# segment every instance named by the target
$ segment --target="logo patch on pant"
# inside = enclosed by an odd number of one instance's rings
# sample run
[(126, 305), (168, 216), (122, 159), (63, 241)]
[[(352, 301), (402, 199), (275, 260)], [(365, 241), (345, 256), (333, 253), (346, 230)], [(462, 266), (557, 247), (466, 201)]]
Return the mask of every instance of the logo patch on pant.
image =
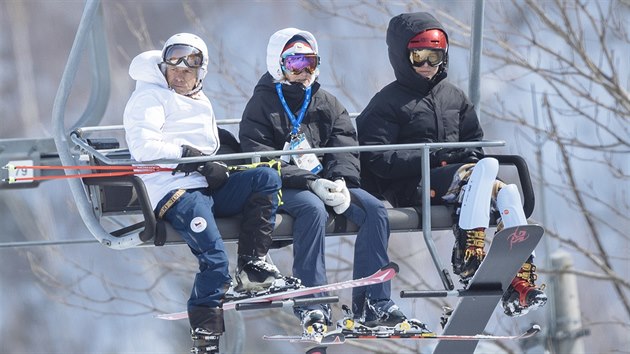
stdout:
[(205, 230), (207, 226), (207, 222), (204, 218), (200, 217), (195, 217), (195, 218), (191, 220), (190, 227), (193, 232), (198, 233), (199, 233)]

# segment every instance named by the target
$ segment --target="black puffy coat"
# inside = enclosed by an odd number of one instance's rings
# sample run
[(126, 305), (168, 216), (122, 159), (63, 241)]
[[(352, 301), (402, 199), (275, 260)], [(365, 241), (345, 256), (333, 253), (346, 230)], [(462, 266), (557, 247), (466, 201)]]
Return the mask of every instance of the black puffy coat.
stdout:
[[(428, 13), (413, 13), (396, 16), (390, 21), (387, 33), (387, 41), (390, 62), (395, 72), (396, 80), (385, 87), (375, 95), (356, 120), (360, 145), (369, 145), (446, 142), (480, 141), (483, 137), (483, 132), (472, 104), (463, 91), (444, 80), (447, 75), (448, 54), (438, 73), (430, 81), (414, 71), (409, 60), (407, 46), (410, 39), (418, 33), (428, 29), (443, 29), (440, 23)], [(367, 152), (361, 154), (361, 159), (363, 188), (377, 195), (387, 195), (407, 193), (416, 188), (421, 175), (421, 150), (392, 150), (391, 151)]]
[[(247, 104), (240, 123), (239, 139), (244, 152), (277, 150), (282, 150), (289, 138), (293, 127), (279, 99), (272, 76), (266, 72), (255, 87), (253, 95)], [(345, 108), (333, 95), (320, 88), (319, 82), (312, 85), (312, 97), (301, 125), (301, 130), (305, 134), (312, 148), (358, 146), (356, 131)], [(313, 180), (321, 177), (333, 180), (342, 176), (349, 187), (358, 187), (360, 183), (359, 153), (327, 153), (320, 159), (324, 168), (318, 176), (291, 164), (283, 164), (282, 169), (283, 188), (307, 189), (307, 180)], [(303, 102), (305, 93), (302, 84), (282, 84), (283, 94), (289, 107), (297, 118)]]

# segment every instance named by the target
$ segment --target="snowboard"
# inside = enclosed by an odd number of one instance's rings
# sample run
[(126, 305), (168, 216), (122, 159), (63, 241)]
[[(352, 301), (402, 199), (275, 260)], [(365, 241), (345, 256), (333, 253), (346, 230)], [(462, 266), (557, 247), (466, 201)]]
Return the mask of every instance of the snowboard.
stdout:
[[(226, 302), (222, 305), (224, 310), (231, 310), (236, 308), (240, 305), (253, 304), (269, 304), (278, 301), (291, 301), (298, 297), (333, 291), (377, 284), (388, 281), (395, 277), (399, 270), (398, 264), (391, 262), (373, 274), (363, 278), (351, 280), (311, 287), (305, 287), (281, 292), (246, 298), (234, 301)], [(155, 317), (165, 320), (179, 320), (188, 318), (188, 311), (176, 312), (178, 313), (160, 314)]]
[(522, 225), (501, 230), (494, 237), (488, 253), (473, 277), (466, 291), (466, 296), (461, 297), (453, 312), (448, 319), (442, 335), (449, 336), (469, 336), (471, 337), (460, 341), (440, 341), (434, 350), (434, 354), (457, 353), (473, 353), (480, 338), (475, 338), (476, 335), (483, 332), (504, 292), (506, 291), (522, 265), (532, 253), (544, 234), (544, 229), (538, 225)]

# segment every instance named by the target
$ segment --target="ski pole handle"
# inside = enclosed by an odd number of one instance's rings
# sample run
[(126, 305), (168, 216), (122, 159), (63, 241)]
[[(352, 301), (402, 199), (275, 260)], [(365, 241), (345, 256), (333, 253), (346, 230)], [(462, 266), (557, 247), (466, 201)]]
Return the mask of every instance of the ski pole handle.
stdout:
[(262, 302), (239, 303), (235, 305), (235, 309), (238, 311), (262, 309), (279, 308), (287, 306), (287, 307), (311, 305), (314, 304), (318, 304), (337, 303), (339, 300), (338, 296), (330, 296), (326, 297), (311, 298), (299, 299), (290, 299)]
[(496, 296), (500, 296), (504, 293), (500, 288), (498, 289), (460, 290), (440, 291), (426, 291), (404, 290), (400, 292), (400, 298), (415, 298), (438, 297), (471, 297)]
[(294, 299), (293, 302), (294, 306), (302, 306), (318, 304), (324, 304), (335, 303), (339, 302), (339, 297), (337, 296), (328, 296), (326, 297), (307, 298), (299, 299)]

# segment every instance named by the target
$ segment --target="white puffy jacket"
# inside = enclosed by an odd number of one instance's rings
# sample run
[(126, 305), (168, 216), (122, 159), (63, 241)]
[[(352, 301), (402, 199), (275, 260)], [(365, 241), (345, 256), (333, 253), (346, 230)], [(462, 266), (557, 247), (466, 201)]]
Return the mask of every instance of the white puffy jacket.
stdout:
[[(166, 80), (158, 66), (161, 61), (161, 51), (155, 50), (142, 53), (135, 57), (130, 65), (129, 72), (132, 79), (136, 80), (136, 88), (129, 100), (124, 111), (124, 124), (127, 144), (132, 157), (139, 162), (161, 159), (172, 159), (181, 158), (183, 144), (190, 145), (209, 155), (214, 155), (219, 147), (218, 131), (212, 106), (207, 97), (201, 91), (192, 98), (181, 95), (168, 88)], [(182, 173), (178, 173), (173, 176), (170, 172), (158, 172), (140, 176), (144, 182), (153, 208), (169, 191), (182, 188), (187, 189), (208, 187), (204, 177), (196, 172), (186, 176)], [(175, 167), (177, 164), (171, 164), (163, 167)]]

